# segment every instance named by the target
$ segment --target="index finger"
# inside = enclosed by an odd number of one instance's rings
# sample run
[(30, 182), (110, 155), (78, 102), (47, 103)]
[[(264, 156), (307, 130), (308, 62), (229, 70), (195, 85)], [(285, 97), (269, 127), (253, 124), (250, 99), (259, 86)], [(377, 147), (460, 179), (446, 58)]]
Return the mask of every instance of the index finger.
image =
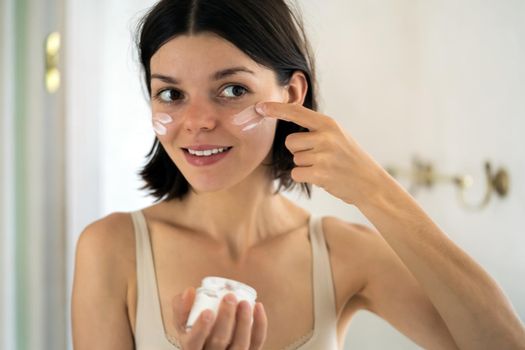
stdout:
[(292, 122), (308, 129), (311, 131), (317, 130), (321, 128), (324, 122), (323, 116), (316, 112), (301, 105), (297, 104), (273, 102), (258, 102), (255, 107), (258, 113), (267, 117), (271, 117)]

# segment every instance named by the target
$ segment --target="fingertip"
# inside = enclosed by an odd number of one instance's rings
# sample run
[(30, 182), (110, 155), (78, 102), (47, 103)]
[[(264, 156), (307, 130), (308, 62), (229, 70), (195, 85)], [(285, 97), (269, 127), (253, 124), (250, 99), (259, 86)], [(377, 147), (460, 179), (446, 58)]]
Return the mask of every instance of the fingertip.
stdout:
[(193, 305), (195, 295), (193, 287), (188, 287), (182, 291), (184, 292), (178, 294), (174, 297), (173, 304), (175, 322), (179, 329), (184, 329)]
[(188, 288), (186, 288), (183, 293), (182, 296), (182, 300), (185, 301), (186, 301), (187, 298), (189, 294), (190, 289)]
[(185, 330), (186, 332), (201, 333), (206, 333), (210, 327), (209, 327), (213, 320), (215, 316), (213, 311), (209, 309), (204, 309), (199, 315), (192, 325), (188, 326), (185, 325)]
[(202, 321), (202, 322), (206, 324), (211, 323), (214, 317), (215, 316), (213, 311), (209, 309), (204, 309), (206, 310), (202, 311), (200, 318)]
[(206, 309), (200, 313), (198, 317), (192, 325), (188, 327), (185, 327), (185, 334), (188, 334), (187, 343), (188, 348), (195, 349), (202, 349), (205, 341), (208, 337), (212, 329), (213, 324), (213, 320), (215, 316), (214, 311), (210, 309)]
[(252, 308), (249, 302), (245, 300), (241, 300), (238, 305), (237, 311), (240, 316), (243, 317), (247, 318), (251, 318), (252, 310)]
[(182, 294), (182, 300), (185, 301), (191, 296), (194, 295), (194, 288), (192, 287), (187, 287)]
[(259, 102), (255, 105), (255, 109), (259, 114), (266, 115), (267, 104), (266, 106), (265, 102)]
[(253, 330), (251, 337), (251, 343), (255, 349), (259, 349), (265, 341), (267, 333), (267, 319), (263, 305), (259, 302), (256, 302), (254, 309), (254, 321), (252, 326)]
[(233, 293), (227, 293), (223, 298), (223, 299), (221, 300), (230, 305), (237, 305), (238, 301), (236, 295)]
[(265, 319), (266, 319), (266, 313), (263, 305), (261, 302), (257, 302), (254, 309), (255, 309), (255, 314), (256, 312), (257, 317), (261, 317)]
[(257, 306), (260, 312), (264, 312), (264, 307), (262, 303), (263, 302), (257, 302), (256, 304), (256, 308)]

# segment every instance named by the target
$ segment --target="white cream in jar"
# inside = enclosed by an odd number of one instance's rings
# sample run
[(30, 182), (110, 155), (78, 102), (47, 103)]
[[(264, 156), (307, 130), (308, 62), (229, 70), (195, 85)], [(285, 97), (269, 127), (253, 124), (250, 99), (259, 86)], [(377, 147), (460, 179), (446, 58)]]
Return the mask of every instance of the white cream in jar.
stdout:
[(186, 324), (186, 329), (190, 330), (202, 311), (209, 309), (213, 311), (215, 315), (217, 315), (220, 303), (223, 297), (229, 293), (233, 293), (236, 297), (238, 303), (243, 300), (248, 301), (251, 307), (252, 313), (252, 318), (251, 322), (253, 323), (253, 311), (257, 296), (255, 289), (241, 282), (225, 278), (213, 276), (203, 278), (201, 285), (196, 291), (196, 296)]

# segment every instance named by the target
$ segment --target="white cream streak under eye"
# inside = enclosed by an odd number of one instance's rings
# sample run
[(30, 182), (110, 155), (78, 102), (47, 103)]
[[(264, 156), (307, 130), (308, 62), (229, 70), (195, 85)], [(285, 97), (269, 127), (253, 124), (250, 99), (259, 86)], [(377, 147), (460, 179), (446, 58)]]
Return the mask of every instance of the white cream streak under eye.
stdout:
[(166, 135), (167, 131), (166, 127), (159, 122), (155, 121), (153, 123), (153, 128), (156, 134), (161, 135), (161, 136)]
[[(240, 112), (229, 117), (232, 123), (233, 124), (240, 127), (242, 132), (248, 131), (260, 125), (265, 118), (265, 117), (259, 114), (255, 109), (255, 105), (251, 105)], [(152, 125), (154, 130), (157, 135), (163, 136), (167, 134), (167, 128), (164, 126), (170, 124), (175, 120), (168, 114), (164, 113), (155, 113), (152, 119)]]
[(168, 129), (164, 126), (173, 122), (173, 118), (169, 115), (165, 113), (155, 113), (152, 119), (152, 125), (154, 130), (156, 134), (161, 135), (161, 136), (166, 135)]
[(247, 131), (259, 126), (265, 117), (259, 114), (255, 109), (255, 105), (251, 105), (240, 112), (236, 114), (231, 117), (232, 123), (233, 124), (241, 127), (241, 131)]

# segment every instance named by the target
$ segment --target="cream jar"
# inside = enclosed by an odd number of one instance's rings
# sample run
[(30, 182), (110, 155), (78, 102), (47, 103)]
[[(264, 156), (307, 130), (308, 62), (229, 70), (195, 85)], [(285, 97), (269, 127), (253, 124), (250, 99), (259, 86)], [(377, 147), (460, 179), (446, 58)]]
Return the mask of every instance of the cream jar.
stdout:
[(206, 309), (210, 309), (217, 315), (220, 303), (223, 297), (229, 293), (233, 293), (236, 297), (238, 303), (243, 300), (248, 301), (251, 307), (252, 313), (252, 318), (251, 322), (253, 323), (253, 311), (257, 296), (255, 289), (241, 282), (225, 278), (213, 276), (203, 278), (201, 285), (196, 291), (196, 296), (186, 324), (186, 329), (190, 330), (202, 311)]

